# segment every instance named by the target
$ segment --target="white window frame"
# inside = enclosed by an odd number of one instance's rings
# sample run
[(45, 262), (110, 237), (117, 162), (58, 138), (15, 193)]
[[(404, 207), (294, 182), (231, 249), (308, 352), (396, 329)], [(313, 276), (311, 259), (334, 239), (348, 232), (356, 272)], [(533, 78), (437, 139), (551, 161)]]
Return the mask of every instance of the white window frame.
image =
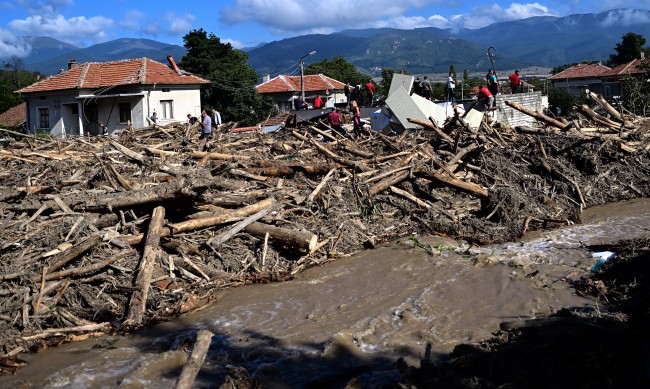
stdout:
[(174, 119), (174, 103), (173, 99), (168, 99), (170, 100), (160, 100), (160, 119)]

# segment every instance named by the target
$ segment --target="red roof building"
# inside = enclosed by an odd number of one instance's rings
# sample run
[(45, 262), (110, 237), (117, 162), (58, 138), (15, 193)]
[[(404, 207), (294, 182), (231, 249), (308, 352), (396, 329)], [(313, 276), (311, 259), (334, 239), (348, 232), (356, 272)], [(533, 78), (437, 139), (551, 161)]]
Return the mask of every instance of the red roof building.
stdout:
[(609, 100), (623, 97), (624, 92), (623, 88), (624, 76), (644, 74), (643, 65), (650, 64), (650, 59), (635, 59), (627, 63), (611, 68), (598, 64), (590, 65), (582, 64), (571, 67), (555, 75), (549, 77), (554, 87), (563, 89), (573, 95), (579, 95), (587, 90), (597, 93)]
[(20, 104), (9, 109), (0, 115), (0, 126), (7, 128), (13, 128), (22, 127), (25, 125), (26, 117), (26, 104), (24, 102)]
[[(264, 82), (256, 87), (258, 93), (272, 97), (277, 103), (280, 112), (286, 112), (294, 108), (294, 100), (301, 96), (302, 90), (301, 76), (286, 76), (282, 75)], [(334, 106), (335, 103), (343, 103), (347, 102), (343, 91), (345, 84), (339, 81), (321, 74), (316, 75), (307, 75), (303, 76), (304, 84), (305, 98), (306, 102), (311, 103), (315, 97), (319, 95), (324, 101), (326, 107)]]
[(99, 134), (99, 123), (104, 123), (110, 132), (127, 126), (142, 127), (149, 125), (147, 118), (155, 112), (162, 123), (185, 120), (188, 113), (198, 117), (200, 113), (200, 85), (211, 82), (202, 78), (180, 70), (170, 55), (168, 65), (147, 58), (131, 59), (99, 63), (94, 62), (79, 64), (72, 60), (68, 63), (68, 69), (17, 91), (25, 97), (27, 104), (27, 127), (30, 132), (47, 132), (56, 136), (92, 134)]

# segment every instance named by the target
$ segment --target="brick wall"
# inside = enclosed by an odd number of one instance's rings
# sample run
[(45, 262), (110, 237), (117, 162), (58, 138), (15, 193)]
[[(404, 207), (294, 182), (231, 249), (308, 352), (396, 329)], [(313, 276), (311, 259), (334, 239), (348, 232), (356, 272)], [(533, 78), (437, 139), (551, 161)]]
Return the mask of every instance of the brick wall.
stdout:
[(496, 118), (500, 123), (509, 125), (510, 127), (521, 126), (533, 126), (536, 120), (532, 117), (521, 112), (505, 104), (505, 101), (516, 103), (530, 110), (542, 112), (543, 111), (542, 100), (542, 96), (541, 92), (531, 92), (527, 93), (509, 94), (506, 95), (500, 94), (496, 96), (496, 104), (499, 109), (496, 112)]

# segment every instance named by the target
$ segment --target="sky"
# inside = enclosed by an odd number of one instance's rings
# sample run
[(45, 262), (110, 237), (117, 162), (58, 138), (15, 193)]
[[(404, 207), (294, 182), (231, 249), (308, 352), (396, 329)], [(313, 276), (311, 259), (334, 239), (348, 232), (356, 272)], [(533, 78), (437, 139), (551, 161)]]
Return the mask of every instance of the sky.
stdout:
[[(191, 0), (184, 1), (151, 0), (0, 0), (0, 58), (27, 56), (31, 48), (18, 38), (22, 36), (47, 36), (80, 47), (84, 47), (120, 38), (147, 38), (166, 43), (183, 45), (183, 36), (192, 30), (201, 28), (236, 48), (254, 47), (259, 44), (312, 33), (327, 34), (345, 29), (389, 27), (403, 29), (426, 27), (451, 28), (480, 28), (494, 23), (538, 16), (566, 16), (571, 14), (594, 13), (620, 8), (650, 9), (650, 0), (544, 0), (537, 2), (513, 2), (505, 0), (264, 0)], [(631, 12), (628, 18), (635, 18)]]

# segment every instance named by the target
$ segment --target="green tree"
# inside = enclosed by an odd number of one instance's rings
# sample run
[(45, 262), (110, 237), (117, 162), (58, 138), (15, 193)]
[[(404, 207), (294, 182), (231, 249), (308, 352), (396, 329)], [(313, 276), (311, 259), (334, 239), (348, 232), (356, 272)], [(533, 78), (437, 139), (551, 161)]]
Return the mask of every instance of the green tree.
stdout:
[(19, 104), (23, 101), (22, 97), (14, 91), (29, 85), (37, 81), (40, 73), (29, 72), (24, 69), (24, 63), (22, 59), (17, 57), (12, 57), (4, 63), (3, 66), (5, 70), (0, 70), (0, 113)]
[(631, 32), (629, 32), (622, 37), (622, 41), (615, 46), (616, 54), (610, 55), (608, 64), (611, 66), (616, 66), (627, 63), (635, 59), (639, 58), (642, 52), (646, 53), (646, 54), (650, 52), (650, 48), (644, 47), (646, 40), (642, 35)]
[(384, 98), (388, 96), (388, 92), (389, 92), (393, 77), (395, 73), (395, 69), (386, 67), (382, 68), (381, 75), (381, 81), (378, 88), (376, 93), (377, 93), (384, 97)]
[(355, 66), (340, 56), (337, 56), (332, 59), (324, 59), (321, 61), (308, 64), (304, 71), (308, 75), (322, 74), (342, 82), (344, 83), (348, 82), (353, 85), (359, 84), (363, 85), (367, 82), (370, 76), (358, 71)]
[(228, 43), (221, 43), (220, 39), (213, 34), (201, 29), (191, 31), (183, 37), (184, 45), (188, 52), (180, 61), (179, 66), (187, 71), (207, 79), (212, 82), (201, 87), (201, 97), (204, 108), (217, 108), (221, 114), (224, 121), (237, 121), (248, 126), (263, 121), (272, 111), (274, 104), (272, 100), (257, 93), (255, 87), (258, 77), (257, 73), (247, 64), (248, 56), (245, 52), (235, 49)]
[(643, 72), (641, 75), (627, 75), (623, 77), (623, 92), (625, 99), (623, 103), (626, 109), (635, 114), (646, 117), (650, 112), (650, 83), (646, 81), (650, 79), (650, 64), (642, 64), (640, 68)]

